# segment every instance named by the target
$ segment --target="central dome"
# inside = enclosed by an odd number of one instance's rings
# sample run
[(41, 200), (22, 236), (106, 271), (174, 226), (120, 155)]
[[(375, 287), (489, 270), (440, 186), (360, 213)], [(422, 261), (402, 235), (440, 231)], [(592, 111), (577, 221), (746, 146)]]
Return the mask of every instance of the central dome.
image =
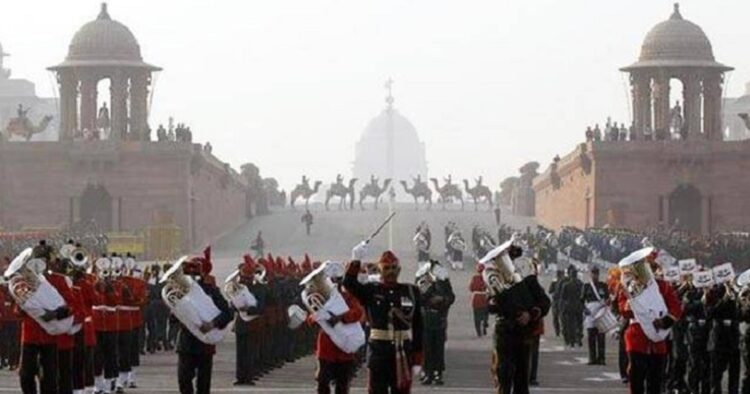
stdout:
[(673, 13), (669, 19), (658, 24), (652, 28), (646, 36), (643, 42), (639, 59), (635, 64), (625, 68), (626, 71), (637, 68), (658, 67), (699, 67), (716, 68), (728, 70), (732, 69), (715, 61), (711, 43), (701, 27), (683, 18), (679, 10), (679, 4), (675, 4)]
[(135, 37), (128, 27), (110, 17), (107, 8), (107, 4), (103, 3), (99, 14), (96, 19), (83, 25), (76, 33), (70, 43), (67, 57), (63, 63), (52, 69), (79, 66), (113, 66), (143, 67), (153, 69), (159, 69), (142, 61), (140, 47)]

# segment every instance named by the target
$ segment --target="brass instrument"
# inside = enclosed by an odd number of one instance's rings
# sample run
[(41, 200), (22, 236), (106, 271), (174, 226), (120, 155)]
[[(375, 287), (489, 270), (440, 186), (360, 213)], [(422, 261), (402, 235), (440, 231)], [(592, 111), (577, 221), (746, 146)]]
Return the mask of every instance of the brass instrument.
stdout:
[(106, 257), (102, 257), (97, 259), (94, 265), (96, 270), (97, 277), (101, 280), (107, 280), (111, 278), (112, 274), (112, 264), (110, 259)]
[(521, 276), (517, 273), (513, 261), (508, 252), (512, 245), (513, 247), (514, 237), (503, 244), (489, 251), (480, 261), (485, 267), (481, 274), (492, 296), (493, 295), (498, 295), (522, 280)]
[(466, 243), (460, 231), (453, 231), (448, 238), (448, 243), (451, 248), (455, 250), (460, 250), (462, 251), (466, 249)]
[(203, 290), (199, 284), (183, 272), (183, 264), (188, 260), (188, 256), (182, 256), (162, 277), (159, 283), (165, 283), (161, 294), (162, 298), (177, 319), (198, 339), (207, 344), (215, 344), (223, 340), (232, 325), (228, 325), (222, 329), (216, 328), (203, 334), (200, 329), (203, 324), (213, 321), (221, 312), (216, 306), (213, 301)]
[(429, 242), (425, 233), (424, 232), (420, 230), (420, 231), (416, 233), (412, 240), (418, 250), (423, 251), (421, 252), (427, 253), (429, 249)]
[(249, 307), (253, 307), (257, 306), (257, 300), (245, 284), (241, 283), (240, 270), (238, 269), (231, 273), (226, 279), (222, 289), (222, 293), (224, 297), (238, 312), (241, 319), (248, 322), (258, 317), (257, 315), (251, 315), (243, 309)]
[(254, 273), (255, 281), (256, 283), (265, 284), (267, 283), (266, 279), (267, 271), (265, 266), (261, 264), (257, 264), (255, 268), (255, 275)]
[(750, 269), (748, 269), (735, 278), (734, 283), (735, 290), (737, 294), (737, 299), (741, 306), (745, 308), (750, 307)]
[[(301, 296), (302, 302), (318, 324), (340, 350), (352, 354), (365, 344), (365, 335), (360, 322), (348, 323), (339, 322), (333, 325), (327, 321), (333, 316), (340, 316), (347, 312), (349, 308), (344, 299), (329, 277), (330, 266), (337, 263), (326, 261), (300, 281), (300, 285), (304, 287)], [(290, 308), (288, 312), (291, 316), (299, 314)]]
[(14, 259), (4, 273), (4, 277), (8, 280), (8, 286), (9, 292), (20, 308), (30, 316), (50, 335), (56, 335), (66, 333), (74, 334), (72, 314), (65, 318), (46, 321), (41, 318), (49, 311), (54, 311), (67, 306), (65, 301), (56, 289), (45, 278), (43, 274), (47, 266), (44, 260), (33, 257), (33, 248), (27, 248)]
[(125, 274), (126, 269), (125, 264), (122, 258), (118, 256), (113, 256), (115, 257), (111, 257), (111, 276), (115, 277), (116, 278), (121, 276)]
[(415, 279), (416, 284), (419, 288), (421, 293), (424, 294), (432, 285), (438, 281), (447, 279), (447, 272), (440, 264), (429, 262), (422, 265), (417, 271), (415, 275), (416, 281)]

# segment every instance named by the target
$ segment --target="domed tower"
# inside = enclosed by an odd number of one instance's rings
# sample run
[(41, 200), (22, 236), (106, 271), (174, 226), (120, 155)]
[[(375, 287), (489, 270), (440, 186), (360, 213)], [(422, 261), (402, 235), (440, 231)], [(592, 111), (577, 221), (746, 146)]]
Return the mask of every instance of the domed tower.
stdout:
[(656, 131), (669, 129), (671, 117), (670, 110), (670, 79), (679, 79), (683, 87), (684, 116), (680, 114), (685, 121), (683, 125), (688, 139), (696, 139), (700, 136), (706, 139), (715, 140), (722, 140), (721, 109), (723, 81), (723, 74), (733, 69), (718, 62), (714, 58), (711, 42), (699, 26), (683, 18), (679, 9), (679, 4), (675, 4), (673, 13), (669, 19), (654, 26), (643, 41), (639, 61), (620, 70), (630, 73), (630, 81), (632, 88), (634, 128), (638, 139), (643, 139), (645, 130)]
[[(145, 140), (147, 135), (148, 98), (152, 72), (159, 71), (158, 67), (145, 63), (141, 57), (140, 46), (132, 33), (126, 26), (110, 17), (107, 8), (107, 3), (103, 3), (98, 17), (80, 28), (72, 39), (65, 61), (48, 69), (56, 73), (59, 85), (61, 122), (60, 131), (60, 140), (72, 140), (76, 131), (100, 129), (104, 127), (110, 129), (110, 139)], [(98, 82), (104, 79), (110, 79), (110, 99), (111, 117), (108, 110), (97, 111)]]
[[(373, 176), (383, 180), (390, 177), (395, 183), (401, 180), (411, 181), (413, 177), (421, 176), (422, 180), (426, 180), (427, 174), (427, 164), (424, 143), (420, 140), (416, 130), (412, 123), (397, 110), (393, 106), (394, 100), (391, 90), (392, 81), (390, 80), (385, 84), (388, 91), (386, 99), (386, 108), (368, 123), (355, 148), (355, 159), (353, 167), (353, 177), (358, 178), (363, 182)], [(394, 188), (399, 194), (400, 189)]]

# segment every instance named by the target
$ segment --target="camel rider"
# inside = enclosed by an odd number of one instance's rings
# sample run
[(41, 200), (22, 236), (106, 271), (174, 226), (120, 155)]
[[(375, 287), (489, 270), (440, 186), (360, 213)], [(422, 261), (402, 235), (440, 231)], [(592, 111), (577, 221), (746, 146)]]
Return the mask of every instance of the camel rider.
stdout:
[(370, 182), (374, 187), (377, 187), (378, 185), (378, 178), (377, 178), (373, 175), (371, 175)]
[(301, 182), (303, 187), (307, 189), (311, 188), (310, 187), (309, 184), (309, 180), (304, 174), (302, 177), (302, 182)]
[(447, 185), (445, 186), (453, 184), (452, 183), (452, 175), (449, 174), (446, 179), (445, 177), (444, 180), (446, 184)]
[(343, 183), (343, 176), (342, 178), (341, 174), (337, 174), (336, 179), (336, 184), (338, 185), (342, 185)]
[(23, 119), (27, 117), (27, 114), (29, 110), (29, 108), (24, 109), (23, 104), (18, 104), (17, 113), (17, 115), (19, 119)]
[(422, 175), (417, 175), (416, 178), (413, 178), (415, 183), (415, 186), (422, 183), (421, 176)]
[(483, 178), (484, 177), (480, 176), (476, 179), (476, 182), (477, 186), (481, 186), (483, 182)]

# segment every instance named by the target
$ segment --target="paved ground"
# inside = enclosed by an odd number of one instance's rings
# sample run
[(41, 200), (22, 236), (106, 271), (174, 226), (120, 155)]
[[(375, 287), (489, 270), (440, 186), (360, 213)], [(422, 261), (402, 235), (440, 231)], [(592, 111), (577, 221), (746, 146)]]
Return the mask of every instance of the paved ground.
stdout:
[[(218, 241), (215, 246), (217, 278), (224, 278), (239, 261), (239, 257), (258, 230), (262, 230), (269, 249), (273, 252), (285, 255), (300, 256), (305, 252), (318, 259), (346, 259), (352, 246), (367, 235), (387, 215), (386, 210), (361, 212), (326, 212), (316, 205), (312, 210), (316, 218), (312, 236), (307, 237), (299, 219), (301, 212), (282, 211), (254, 220)], [(475, 338), (467, 288), (471, 270), (461, 272), (451, 272), (451, 278), (458, 300), (451, 310), (447, 348), (448, 369), (445, 374), (446, 385), (442, 387), (416, 387), (416, 393), (438, 392), (443, 393), (491, 393), (492, 384), (489, 372), (491, 338)], [(608, 366), (586, 366), (586, 351), (579, 349), (565, 350), (552, 331), (551, 324), (547, 324), (547, 333), (543, 339), (539, 381), (542, 385), (532, 391), (538, 393), (626, 393), (625, 387), (620, 383), (616, 363), (616, 347), (610, 342), (607, 349)], [(262, 393), (313, 393), (314, 358), (310, 357), (297, 361), (271, 373), (258, 382), (258, 386), (237, 388), (231, 386), (234, 379), (234, 338), (232, 334), (220, 345), (214, 363), (213, 392)], [(428, 213), (421, 211), (417, 212), (408, 206), (400, 206), (393, 227), (393, 247), (406, 265), (403, 280), (412, 280), (414, 270), (411, 240), (413, 230), (420, 220), (427, 219), (433, 232), (433, 251), (442, 248), (442, 226), (449, 220), (459, 223), (466, 235), (470, 234), (471, 226), (477, 223), (494, 229), (494, 219), (488, 211), (478, 212), (434, 209)], [(139, 373), (140, 388), (128, 393), (176, 393), (176, 355), (164, 353), (144, 357)], [(17, 376), (6, 371), (0, 371), (0, 392), (19, 392)], [(386, 231), (373, 244), (373, 257), (388, 245), (389, 235)], [(523, 227), (532, 224), (528, 219), (508, 217), (504, 221), (514, 226)], [(355, 392), (364, 392), (366, 371), (362, 371), (355, 382)]]

